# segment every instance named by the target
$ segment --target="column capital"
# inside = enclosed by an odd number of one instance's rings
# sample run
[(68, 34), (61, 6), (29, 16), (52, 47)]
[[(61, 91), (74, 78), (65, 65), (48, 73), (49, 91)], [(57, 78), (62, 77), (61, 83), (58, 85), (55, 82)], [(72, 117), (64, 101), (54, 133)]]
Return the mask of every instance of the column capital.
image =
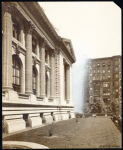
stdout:
[(7, 12), (12, 13), (13, 6), (14, 7), (17, 5), (13, 2), (2, 2), (2, 6), (3, 12)]
[(29, 21), (25, 23), (25, 33), (32, 34), (33, 29), (35, 28), (34, 24), (30, 21)]
[(42, 38), (42, 46), (40, 47), (45, 48), (46, 48), (47, 44), (47, 42), (45, 38)]
[(50, 47), (50, 51), (49, 51), (51, 56), (55, 56), (55, 49), (51, 49)]
[(63, 58), (63, 63), (67, 65), (67, 60), (66, 62), (65, 58)]
[(57, 45), (55, 48), (56, 55), (57, 54), (61, 53), (60, 52), (60, 49)]

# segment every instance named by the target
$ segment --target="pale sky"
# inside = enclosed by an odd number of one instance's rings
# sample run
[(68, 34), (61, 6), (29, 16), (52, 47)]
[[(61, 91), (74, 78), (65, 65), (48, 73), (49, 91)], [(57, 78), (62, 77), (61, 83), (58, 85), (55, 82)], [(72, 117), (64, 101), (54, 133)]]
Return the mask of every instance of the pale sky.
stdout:
[(78, 56), (84, 55), (87, 57), (92, 58), (109, 57), (115, 55), (121, 55), (121, 8), (118, 6), (113, 2), (86, 2), (82, 1), (84, 2), (39, 2), (40, 6), (44, 9), (45, 13), (50, 21), (53, 25), (54, 27), (58, 29), (58, 34), (62, 37), (66, 38), (71, 39), (75, 53), (75, 55), (80, 55)]

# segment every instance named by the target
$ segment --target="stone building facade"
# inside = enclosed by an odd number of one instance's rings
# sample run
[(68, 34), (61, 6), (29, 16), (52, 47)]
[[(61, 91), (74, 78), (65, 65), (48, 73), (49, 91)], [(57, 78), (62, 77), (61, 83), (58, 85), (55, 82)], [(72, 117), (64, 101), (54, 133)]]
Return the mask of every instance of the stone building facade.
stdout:
[(119, 107), (120, 113), (121, 115), (122, 109), (122, 98), (121, 94), (122, 82), (122, 76), (121, 63), (122, 57), (119, 55), (116, 56), (103, 58), (91, 59), (90, 63), (89, 84), (89, 99), (90, 103), (94, 103), (96, 101), (94, 100), (99, 100), (103, 102), (104, 102), (109, 113), (111, 111), (110, 109), (110, 105), (111, 101), (115, 100), (119, 103)]
[(2, 114), (2, 118), (4, 122), (7, 127), (7, 132), (9, 133), (24, 129), (29, 126), (34, 127), (42, 124), (43, 123), (49, 123), (60, 120), (69, 119), (70, 117), (74, 117), (73, 105), (72, 100), (72, 65), (76, 60), (74, 52), (72, 45), (71, 40), (60, 37), (55, 30), (48, 19), (43, 10), (37, 2), (3, 2), (2, 5)]

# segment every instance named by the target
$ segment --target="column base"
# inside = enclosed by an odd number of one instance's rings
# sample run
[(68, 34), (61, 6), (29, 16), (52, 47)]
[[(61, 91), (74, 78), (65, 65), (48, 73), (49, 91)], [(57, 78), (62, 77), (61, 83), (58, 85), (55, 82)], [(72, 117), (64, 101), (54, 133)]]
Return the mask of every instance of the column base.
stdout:
[(25, 94), (30, 95), (32, 94), (32, 91), (26, 91)]
[(2, 87), (2, 91), (8, 91), (13, 90), (13, 87), (9, 86), (11, 87), (7, 86), (3, 86), (5, 87)]
[(40, 95), (39, 97), (43, 99), (45, 98), (45, 95)]
[(55, 97), (53, 96), (48, 99), (54, 100)]
[(70, 101), (70, 99), (66, 99), (66, 102), (69, 103)]

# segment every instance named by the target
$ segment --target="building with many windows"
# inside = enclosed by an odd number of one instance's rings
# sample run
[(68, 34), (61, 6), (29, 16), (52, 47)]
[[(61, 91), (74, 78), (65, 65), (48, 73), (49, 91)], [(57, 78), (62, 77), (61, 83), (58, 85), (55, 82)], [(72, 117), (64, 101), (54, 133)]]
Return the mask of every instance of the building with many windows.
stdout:
[(119, 107), (121, 111), (122, 102), (121, 89), (122, 82), (121, 73), (122, 75), (121, 68), (121, 60), (122, 60), (121, 56), (117, 55), (117, 56), (103, 58), (91, 59), (89, 69), (90, 67), (89, 80), (89, 99), (90, 103), (94, 103), (96, 100), (100, 100), (100, 101), (104, 102), (105, 105), (109, 113), (111, 111), (110, 104), (113, 100), (117, 100), (118, 104), (119, 102)]
[(7, 127), (7, 132), (9, 133), (20, 130), (24, 129), (29, 126), (31, 127), (40, 125), (43, 123), (50, 123), (54, 120), (60, 120), (69, 119), (70, 117), (74, 117), (73, 105), (72, 100), (72, 65), (76, 60), (73, 49), (72, 45), (71, 40), (59, 37), (55, 30), (48, 19), (43, 10), (37, 2), (3, 2), (2, 5), (2, 111), (3, 121)]

